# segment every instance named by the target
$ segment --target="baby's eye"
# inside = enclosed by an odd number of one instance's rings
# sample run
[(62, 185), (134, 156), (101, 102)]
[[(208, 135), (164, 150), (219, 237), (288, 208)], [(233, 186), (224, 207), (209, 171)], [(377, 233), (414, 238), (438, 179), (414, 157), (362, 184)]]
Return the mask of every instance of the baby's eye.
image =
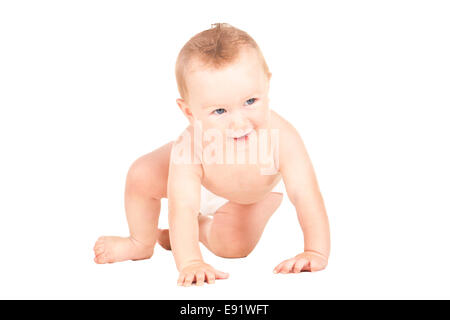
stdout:
[(252, 99), (248, 99), (246, 102), (246, 103), (249, 102), (250, 102), (249, 105), (250, 105), (254, 104), (257, 99), (255, 98), (250, 98)]
[(225, 111), (225, 109), (221, 108), (217, 109), (213, 111), (214, 114), (218, 114), (219, 115), (224, 113)]

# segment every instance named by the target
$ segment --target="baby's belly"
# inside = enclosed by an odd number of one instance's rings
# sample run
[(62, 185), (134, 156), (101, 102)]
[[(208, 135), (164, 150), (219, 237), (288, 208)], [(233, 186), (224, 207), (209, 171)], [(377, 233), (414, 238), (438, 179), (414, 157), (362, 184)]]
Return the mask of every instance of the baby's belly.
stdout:
[(261, 175), (259, 171), (255, 172), (250, 167), (247, 171), (236, 172), (224, 170), (205, 170), (205, 174), (202, 183), (203, 186), (217, 195), (230, 201), (242, 204), (249, 204), (257, 202), (265, 198), (270, 191), (281, 181), (281, 174), (279, 173), (268, 175)]

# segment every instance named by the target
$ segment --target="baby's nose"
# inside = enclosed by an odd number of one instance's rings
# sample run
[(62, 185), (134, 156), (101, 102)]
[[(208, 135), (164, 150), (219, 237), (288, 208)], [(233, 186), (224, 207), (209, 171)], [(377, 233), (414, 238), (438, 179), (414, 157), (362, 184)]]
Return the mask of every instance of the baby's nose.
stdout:
[(249, 125), (248, 126), (248, 121), (241, 115), (238, 112), (237, 114), (233, 116), (231, 120), (230, 129), (234, 131), (244, 131), (248, 129)]

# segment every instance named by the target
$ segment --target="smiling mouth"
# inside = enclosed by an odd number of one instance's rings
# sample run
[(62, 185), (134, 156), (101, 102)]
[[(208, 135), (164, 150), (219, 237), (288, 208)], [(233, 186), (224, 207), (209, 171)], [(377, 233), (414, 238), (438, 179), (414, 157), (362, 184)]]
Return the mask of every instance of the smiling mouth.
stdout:
[(242, 136), (238, 137), (234, 137), (234, 139), (233, 137), (234, 141), (243, 141), (243, 140), (247, 141), (249, 136), (252, 132), (254, 130), (251, 130), (251, 131)]

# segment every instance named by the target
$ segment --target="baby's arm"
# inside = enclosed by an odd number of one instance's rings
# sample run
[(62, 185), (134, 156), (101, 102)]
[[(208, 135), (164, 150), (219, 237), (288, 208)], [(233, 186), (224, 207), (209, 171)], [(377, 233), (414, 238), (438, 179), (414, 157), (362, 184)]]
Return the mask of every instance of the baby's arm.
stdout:
[(279, 155), (280, 171), (282, 175), (288, 197), (295, 207), (300, 225), (303, 231), (304, 239), (304, 252), (291, 259), (284, 261), (275, 268), (274, 272), (284, 272), (317, 271), (323, 269), (327, 264), (330, 251), (330, 243), (329, 224), (323, 200), (318, 185), (312, 165), (302, 140), (296, 129), (287, 121), (283, 120), (284, 126), (280, 133), (280, 144)]
[(185, 265), (195, 261), (202, 261), (202, 258), (198, 242), (198, 216), (200, 200), (201, 170), (197, 164), (175, 164), (171, 161), (169, 168), (168, 187), (167, 185), (170, 237), (171, 247), (178, 270), (182, 269)]
[(209, 283), (213, 283), (215, 279), (221, 278), (223, 273), (214, 269), (203, 261), (199, 245), (199, 229), (198, 218), (200, 203), (200, 190), (203, 171), (200, 164), (192, 163), (175, 163), (173, 155), (174, 148), (173, 146), (171, 157), (167, 189), (169, 217), (170, 241), (171, 247), (180, 276), (178, 280), (178, 285), (189, 285), (194, 282), (198, 285), (202, 285), (205, 280)]

